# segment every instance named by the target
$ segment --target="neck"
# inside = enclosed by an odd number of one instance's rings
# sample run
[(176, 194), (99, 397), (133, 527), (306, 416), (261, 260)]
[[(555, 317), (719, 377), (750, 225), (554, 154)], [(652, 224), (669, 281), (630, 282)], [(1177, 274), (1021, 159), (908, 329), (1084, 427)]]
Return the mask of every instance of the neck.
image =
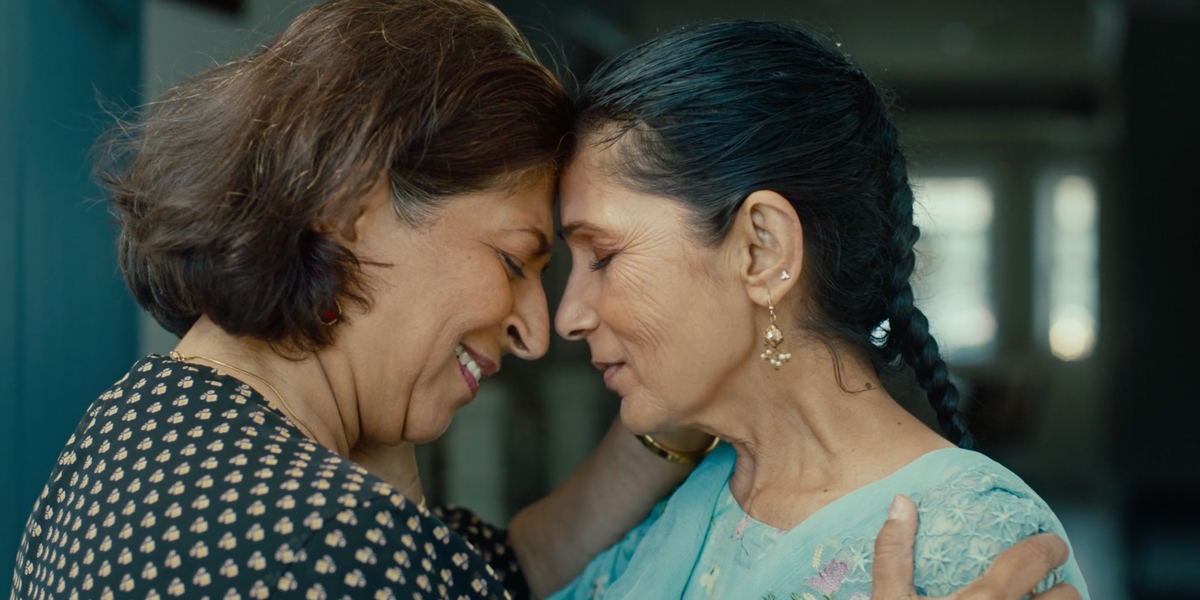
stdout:
[(404, 442), (396, 446), (385, 446), (360, 443), (351, 449), (350, 458), (393, 486), (410, 501), (420, 504), (424, 502), (423, 488), (416, 461), (415, 447), (412, 443)]
[(782, 529), (790, 529), (833, 500), (892, 473), (923, 454), (951, 445), (898, 405), (884, 389), (869, 362), (846, 351), (840, 352), (840, 383), (833, 354), (823, 342), (814, 340), (796, 344), (792, 361), (777, 371), (764, 362), (752, 360), (739, 372), (747, 374), (723, 391), (699, 420), (700, 426), (732, 444), (737, 452), (736, 469), (730, 481), (731, 492), (742, 507), (756, 519)]
[[(291, 419), (307, 435), (331, 451), (354, 460), (395, 487), (411, 500), (418, 502), (423, 498), (412, 444), (405, 443), (395, 446), (375, 446), (360, 436), (357, 397), (350, 365), (342, 354), (331, 349), (283, 357), (268, 344), (254, 339), (230, 335), (203, 315), (181, 340), (175, 350), (193, 362), (217, 368), (250, 386)], [(215, 361), (227, 364), (240, 370), (227, 369)]]

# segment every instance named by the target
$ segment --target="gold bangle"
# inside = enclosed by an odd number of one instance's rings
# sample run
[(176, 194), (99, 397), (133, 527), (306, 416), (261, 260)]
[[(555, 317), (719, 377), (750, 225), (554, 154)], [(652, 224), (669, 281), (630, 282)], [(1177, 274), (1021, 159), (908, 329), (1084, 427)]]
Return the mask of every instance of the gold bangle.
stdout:
[(664, 459), (675, 464), (686, 465), (692, 465), (699, 462), (712, 451), (719, 444), (720, 439), (715, 437), (710, 445), (705, 449), (699, 451), (683, 452), (671, 449), (664, 446), (649, 435), (638, 435), (637, 437), (647, 449)]

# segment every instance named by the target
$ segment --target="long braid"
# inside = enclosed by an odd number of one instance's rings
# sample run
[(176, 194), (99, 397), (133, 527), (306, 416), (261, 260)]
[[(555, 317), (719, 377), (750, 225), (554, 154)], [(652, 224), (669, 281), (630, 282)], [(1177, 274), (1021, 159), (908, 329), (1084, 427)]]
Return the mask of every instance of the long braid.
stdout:
[(885, 115), (881, 120), (880, 140), (883, 147), (889, 176), (895, 187), (890, 200), (890, 211), (894, 221), (888, 247), (892, 268), (886, 281), (891, 295), (887, 307), (889, 330), (884, 350), (889, 357), (898, 356), (914, 370), (918, 382), (927, 393), (928, 399), (936, 413), (939, 425), (949, 440), (960, 447), (969, 448), (972, 442), (958, 389), (949, 379), (948, 368), (939, 351), (938, 343), (930, 333), (927, 317), (915, 305), (911, 281), (916, 261), (914, 247), (920, 236), (920, 230), (913, 222), (914, 197), (907, 173), (906, 159), (899, 146), (897, 130)]

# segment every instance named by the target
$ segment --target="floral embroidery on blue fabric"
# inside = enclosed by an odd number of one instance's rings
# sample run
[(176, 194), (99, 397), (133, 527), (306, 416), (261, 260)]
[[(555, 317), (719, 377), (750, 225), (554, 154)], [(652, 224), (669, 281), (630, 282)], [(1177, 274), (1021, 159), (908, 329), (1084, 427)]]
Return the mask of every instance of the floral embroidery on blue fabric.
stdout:
[[(998, 554), (1021, 539), (1044, 531), (1066, 536), (1049, 506), (1015, 475), (985, 456), (965, 450), (947, 449), (929, 453), (884, 479), (862, 487), (829, 504), (790, 531), (781, 531), (751, 518), (737, 504), (727, 486), (736, 459), (728, 449), (718, 448), (673, 497), (624, 540), (593, 561), (573, 584), (553, 595), (550, 600), (633, 600), (652, 597), (671, 597), (686, 600), (740, 599), (748, 596), (765, 600), (869, 600), (875, 536), (886, 519), (888, 506), (895, 494), (908, 494), (917, 504), (920, 520), (915, 549), (915, 585), (919, 595), (944, 597), (979, 577)], [(1043, 591), (1063, 580), (1076, 586), (1085, 600), (1090, 596), (1073, 557), (1047, 577), (1035, 591)]]
[(804, 581), (809, 587), (825, 596), (827, 598), (832, 598), (833, 594), (837, 592), (846, 576), (849, 566), (846, 562), (836, 559), (832, 559), (822, 568), (816, 577), (804, 579)]
[[(950, 468), (944, 475), (943, 484), (912, 494), (920, 516), (915, 567), (918, 587), (931, 595), (945, 595), (979, 577), (994, 557), (1020, 539), (1047, 530), (1046, 517), (1052, 514), (1044, 502), (1011, 491), (1020, 488), (986, 466), (982, 465), (963, 470)], [(838, 595), (844, 584), (870, 587), (874, 539), (854, 535), (838, 541), (829, 540), (814, 549), (812, 564), (816, 574), (803, 580), (809, 590), (790, 594), (800, 600), (835, 600), (835, 596), (849, 600), (865, 600), (869, 594), (861, 591)], [(1063, 578), (1061, 566), (1037, 590), (1043, 591)], [(827, 551), (831, 557), (822, 565), (822, 559)]]

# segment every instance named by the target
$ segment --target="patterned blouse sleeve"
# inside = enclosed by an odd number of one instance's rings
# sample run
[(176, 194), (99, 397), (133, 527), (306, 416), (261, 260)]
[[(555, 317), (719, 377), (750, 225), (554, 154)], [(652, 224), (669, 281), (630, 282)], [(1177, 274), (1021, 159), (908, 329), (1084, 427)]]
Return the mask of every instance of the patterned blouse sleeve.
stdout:
[(531, 600), (532, 596), (526, 578), (508, 541), (508, 531), (497, 528), (484, 521), (468, 509), (456, 506), (432, 507), (431, 512), (440, 519), (452, 530), (472, 545), (474, 549), (492, 568), (501, 578), (505, 588), (514, 600)]
[[(916, 590), (923, 596), (947, 596), (978, 578), (998, 555), (1022, 539), (1041, 533), (1052, 533), (1066, 539), (1063, 527), (1048, 505), (1026, 487), (986, 468), (981, 468), (960, 480), (958, 485), (936, 488), (916, 498), (920, 517), (920, 530), (915, 547), (916, 561), (915, 568)], [(1034, 591), (1040, 593), (1061, 581), (1074, 585), (1085, 600), (1090, 598), (1073, 555), (1067, 563), (1054, 569)]]

